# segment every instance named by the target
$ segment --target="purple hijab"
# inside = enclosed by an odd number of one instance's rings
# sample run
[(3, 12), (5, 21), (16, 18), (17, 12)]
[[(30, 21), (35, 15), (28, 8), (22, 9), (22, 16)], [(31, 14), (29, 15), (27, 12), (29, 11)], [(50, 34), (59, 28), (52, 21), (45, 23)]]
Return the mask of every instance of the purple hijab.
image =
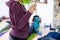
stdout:
[(9, 0), (11, 1), (6, 2), (6, 5), (9, 7), (14, 0)]

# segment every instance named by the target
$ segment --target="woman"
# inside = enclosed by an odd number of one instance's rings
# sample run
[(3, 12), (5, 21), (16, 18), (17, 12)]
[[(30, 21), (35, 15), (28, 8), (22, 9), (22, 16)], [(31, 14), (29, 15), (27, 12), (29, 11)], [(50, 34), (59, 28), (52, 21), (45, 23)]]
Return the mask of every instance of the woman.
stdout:
[(24, 6), (20, 3), (19, 2), (23, 1), (21, 0), (9, 0), (11, 1), (7, 2), (7, 4), (9, 8), (9, 12), (11, 12), (9, 14), (11, 23), (11, 27), (12, 29), (10, 33), (10, 39), (8, 40), (27, 40), (28, 35), (29, 31), (29, 19), (32, 14), (36, 8), (36, 4), (34, 4), (27, 10), (29, 11), (26, 11)]

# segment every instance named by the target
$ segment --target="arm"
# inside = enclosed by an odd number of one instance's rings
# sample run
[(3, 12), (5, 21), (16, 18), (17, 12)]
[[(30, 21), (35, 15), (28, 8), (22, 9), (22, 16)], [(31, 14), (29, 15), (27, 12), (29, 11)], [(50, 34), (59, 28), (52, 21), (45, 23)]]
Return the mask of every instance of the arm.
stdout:
[(24, 16), (23, 14), (23, 17), (19, 20), (18, 24), (19, 28), (20, 29), (26, 25), (29, 21), (29, 19), (31, 15), (31, 14), (28, 10)]
[[(17, 27), (14, 27), (20, 30), (22, 28), (27, 24), (32, 13), (29, 12), (29, 11), (25, 11), (23, 10), (22, 6), (19, 6), (18, 4), (14, 4), (11, 8), (12, 9), (12, 11), (14, 13), (14, 16), (13, 17), (14, 19), (13, 19), (15, 23), (15, 25), (17, 25)], [(21, 18), (19, 18), (19, 21), (18, 21), (18, 16), (17, 15), (18, 13), (26, 13)], [(20, 10), (19, 8), (21, 8)], [(13, 11), (14, 10), (14, 11)], [(18, 21), (18, 22), (17, 21)]]

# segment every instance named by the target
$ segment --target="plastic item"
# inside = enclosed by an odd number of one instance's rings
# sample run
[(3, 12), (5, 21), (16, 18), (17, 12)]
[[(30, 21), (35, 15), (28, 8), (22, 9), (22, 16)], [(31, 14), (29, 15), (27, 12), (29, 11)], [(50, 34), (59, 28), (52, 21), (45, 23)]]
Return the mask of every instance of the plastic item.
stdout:
[(38, 15), (36, 15), (33, 17), (33, 21), (37, 22), (38, 24), (40, 20), (40, 19)]
[(34, 28), (38, 28), (39, 27), (40, 19), (38, 15), (35, 15), (33, 18), (33, 23), (32, 23), (34, 27)]
[(50, 23), (50, 25), (46, 25), (46, 23), (44, 23), (44, 28), (49, 27), (50, 27), (51, 30), (52, 26)]
[(22, 0), (21, 3), (24, 4), (28, 4), (32, 1), (28, 0)]

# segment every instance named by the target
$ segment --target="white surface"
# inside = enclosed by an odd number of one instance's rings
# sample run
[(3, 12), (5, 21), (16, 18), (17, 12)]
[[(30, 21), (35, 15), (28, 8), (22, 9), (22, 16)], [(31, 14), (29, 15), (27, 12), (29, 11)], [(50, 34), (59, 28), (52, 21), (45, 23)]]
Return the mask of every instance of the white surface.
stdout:
[(0, 17), (4, 16), (9, 17), (9, 9), (6, 4), (6, 2), (9, 0), (0, 0)]
[[(46, 23), (48, 25), (50, 25), (51, 22), (53, 28), (53, 16), (54, 4), (54, 0), (48, 0), (47, 4), (45, 4), (37, 3), (37, 9), (36, 7), (37, 11), (37, 14), (42, 18), (42, 22), (43, 24)], [(32, 19), (35, 14), (35, 12), (34, 12), (30, 19), (30, 24), (32, 21)], [(32, 2), (32, 4), (33, 4), (33, 3)], [(28, 8), (27, 7), (27, 9), (28, 9)]]
[[(42, 22), (43, 24), (46, 23), (48, 25), (51, 23), (53, 26), (52, 22), (53, 18), (53, 14), (54, 4), (54, 0), (48, 0), (47, 4), (43, 4), (39, 3), (37, 5), (37, 14), (42, 18)], [(6, 5), (6, 1), (7, 1), (9, 0), (4, 1), (6, 0), (0, 0), (1, 5), (0, 6), (0, 17), (3, 16), (9, 16), (9, 11), (7, 10), (9, 10), (7, 6)], [(34, 14), (31, 16), (30, 21), (31, 22), (34, 15), (35, 15), (35, 11)], [(27, 10), (29, 6), (30, 5), (26, 5)]]
[(1, 37), (0, 36), (0, 40), (9, 40), (9, 33), (10, 31), (6, 33)]

